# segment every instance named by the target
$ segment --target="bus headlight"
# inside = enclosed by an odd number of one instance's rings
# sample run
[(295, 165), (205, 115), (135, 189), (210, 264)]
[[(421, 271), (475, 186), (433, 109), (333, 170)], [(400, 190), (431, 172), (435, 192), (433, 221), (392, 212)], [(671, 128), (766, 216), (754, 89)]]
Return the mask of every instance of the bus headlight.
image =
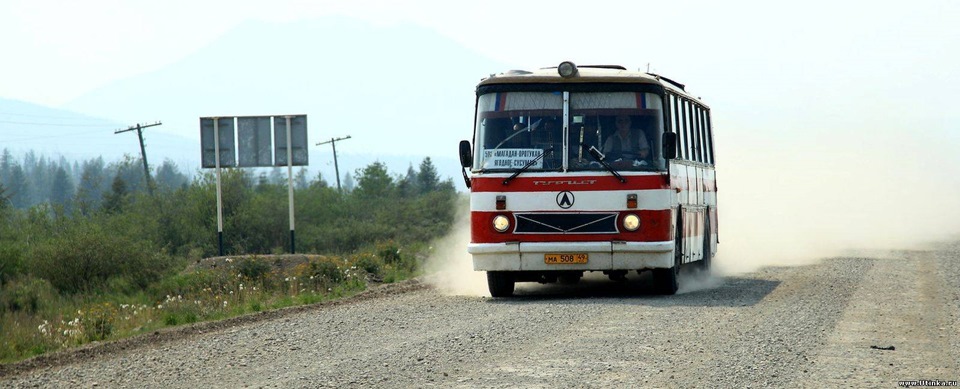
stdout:
[(509, 220), (506, 216), (502, 215), (497, 215), (493, 220), (493, 225), (494, 229), (498, 232), (506, 232), (509, 228), (510, 224)]
[(624, 228), (628, 231), (635, 231), (639, 228), (640, 220), (638, 216), (634, 214), (630, 214), (625, 216), (623, 220), (623, 224)]

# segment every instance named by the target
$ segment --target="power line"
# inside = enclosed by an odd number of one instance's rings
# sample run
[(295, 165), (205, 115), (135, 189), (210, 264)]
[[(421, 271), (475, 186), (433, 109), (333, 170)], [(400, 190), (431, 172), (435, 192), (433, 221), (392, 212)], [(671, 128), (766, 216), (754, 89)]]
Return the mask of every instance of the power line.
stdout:
[(111, 125), (106, 123), (109, 123), (104, 121), (104, 124), (84, 124), (62, 123), (56, 123), (34, 122), (10, 121), (0, 120), (0, 123), (16, 124), (25, 125), (39, 125), (52, 126), (75, 127), (107, 127)]
[[(3, 143), (23, 142), (37, 140), (57, 138), (65, 138), (61, 135), (54, 135), (52, 136), (44, 136), (23, 138), (5, 139), (7, 138), (2, 139)], [(97, 130), (95, 131), (88, 131), (73, 133), (69, 135), (81, 136), (82, 135), (88, 135), (98, 133), (103, 130)]]
[(0, 115), (11, 115), (16, 116), (35, 117), (44, 118), (61, 119), (84, 120), (90, 120), (103, 121), (106, 119), (99, 118), (87, 117), (83, 117), (83, 115), (73, 115), (69, 116), (53, 115), (46, 115), (30, 114), (11, 112), (6, 112), (0, 111)]

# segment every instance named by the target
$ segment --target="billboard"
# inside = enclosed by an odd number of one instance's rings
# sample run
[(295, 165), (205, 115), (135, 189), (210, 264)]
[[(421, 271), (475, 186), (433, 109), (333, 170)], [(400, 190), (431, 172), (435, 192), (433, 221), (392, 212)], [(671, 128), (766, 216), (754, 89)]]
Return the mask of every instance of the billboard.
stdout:
[(308, 165), (308, 155), (307, 148), (308, 144), (307, 133), (307, 120), (306, 115), (294, 115), (290, 116), (273, 116), (275, 141), (274, 143), (275, 157), (275, 166), (287, 166), (287, 118), (290, 117), (290, 129), (291, 139), (292, 161), (292, 166), (304, 166)]
[(217, 120), (219, 136), (220, 167), (232, 167), (236, 166), (236, 151), (234, 145), (234, 117), (226, 117), (216, 118), (208, 117), (206, 118), (200, 118), (202, 159), (202, 168), (215, 168), (217, 161), (215, 157), (216, 151), (214, 120)]
[(219, 133), (220, 167), (270, 167), (287, 165), (287, 118), (290, 118), (292, 166), (308, 166), (307, 121), (306, 115), (278, 115), (272, 116), (200, 117), (202, 168), (216, 168), (214, 122), (216, 119)]
[(256, 167), (271, 166), (273, 160), (272, 149), (271, 126), (270, 116), (261, 116), (259, 117), (237, 117), (237, 133), (239, 164), (240, 167)]

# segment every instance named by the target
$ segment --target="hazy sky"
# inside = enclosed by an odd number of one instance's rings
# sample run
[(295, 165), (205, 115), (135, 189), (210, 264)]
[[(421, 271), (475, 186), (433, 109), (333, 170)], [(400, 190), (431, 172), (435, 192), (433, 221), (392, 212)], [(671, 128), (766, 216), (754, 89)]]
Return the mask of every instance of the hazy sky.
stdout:
[(873, 1), (853, 2), (831, 1), (775, 2), (764, 1), (682, 2), (593, 1), (589, 2), (519, 1), (452, 2), (446, 1), (258, 1), (0, 0), (0, 45), (5, 53), (0, 63), (0, 96), (57, 106), (105, 83), (161, 68), (206, 45), (244, 20), (292, 21), (328, 15), (346, 15), (380, 24), (411, 23), (431, 28), (484, 55), (519, 68), (543, 67), (568, 59), (583, 63), (613, 63), (635, 68), (647, 68), (678, 79), (713, 98), (731, 94), (716, 88), (740, 84), (737, 93), (777, 93), (777, 97), (810, 102), (827, 87), (855, 88), (866, 93), (904, 94), (902, 87), (960, 84), (955, 71), (960, 59), (960, 6), (954, 1)]
[[(254, 19), (280, 23), (335, 15), (353, 17), (379, 25), (412, 24), (431, 29), (482, 55), (515, 68), (537, 68), (569, 60), (582, 64), (617, 64), (651, 70), (684, 83), (712, 107), (717, 149), (724, 255), (787, 255), (786, 246), (816, 252), (818, 248), (864, 246), (912, 240), (958, 231), (960, 217), (955, 193), (960, 192), (960, 112), (955, 103), (960, 87), (960, 0), (880, 1), (580, 1), (294, 1), (0, 0), (0, 97), (58, 106), (110, 82), (158, 70), (202, 48), (241, 23)], [(474, 85), (463, 85), (468, 94)]]

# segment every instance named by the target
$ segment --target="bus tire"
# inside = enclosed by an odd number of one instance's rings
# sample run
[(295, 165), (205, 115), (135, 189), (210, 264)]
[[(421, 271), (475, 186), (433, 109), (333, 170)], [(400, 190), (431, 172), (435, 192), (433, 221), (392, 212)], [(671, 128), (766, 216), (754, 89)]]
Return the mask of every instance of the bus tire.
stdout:
[(661, 268), (653, 270), (653, 277), (656, 285), (656, 289), (659, 294), (672, 295), (676, 293), (679, 288), (679, 275), (682, 262), (683, 252), (683, 235), (682, 210), (678, 217), (675, 241), (675, 257), (674, 266), (670, 268)]
[(700, 264), (699, 268), (703, 271), (709, 272), (712, 266), (712, 261), (713, 259), (711, 250), (712, 248), (711, 225), (709, 208), (707, 208), (705, 220), (704, 236), (704, 240), (703, 257)]
[(679, 272), (680, 266), (676, 265), (673, 267), (664, 269), (662, 268), (653, 270), (653, 276), (657, 286), (657, 293), (665, 295), (675, 295), (679, 288)]
[(487, 274), (488, 287), (492, 297), (509, 297), (513, 295), (515, 283), (513, 275), (508, 272), (494, 271), (488, 271)]

